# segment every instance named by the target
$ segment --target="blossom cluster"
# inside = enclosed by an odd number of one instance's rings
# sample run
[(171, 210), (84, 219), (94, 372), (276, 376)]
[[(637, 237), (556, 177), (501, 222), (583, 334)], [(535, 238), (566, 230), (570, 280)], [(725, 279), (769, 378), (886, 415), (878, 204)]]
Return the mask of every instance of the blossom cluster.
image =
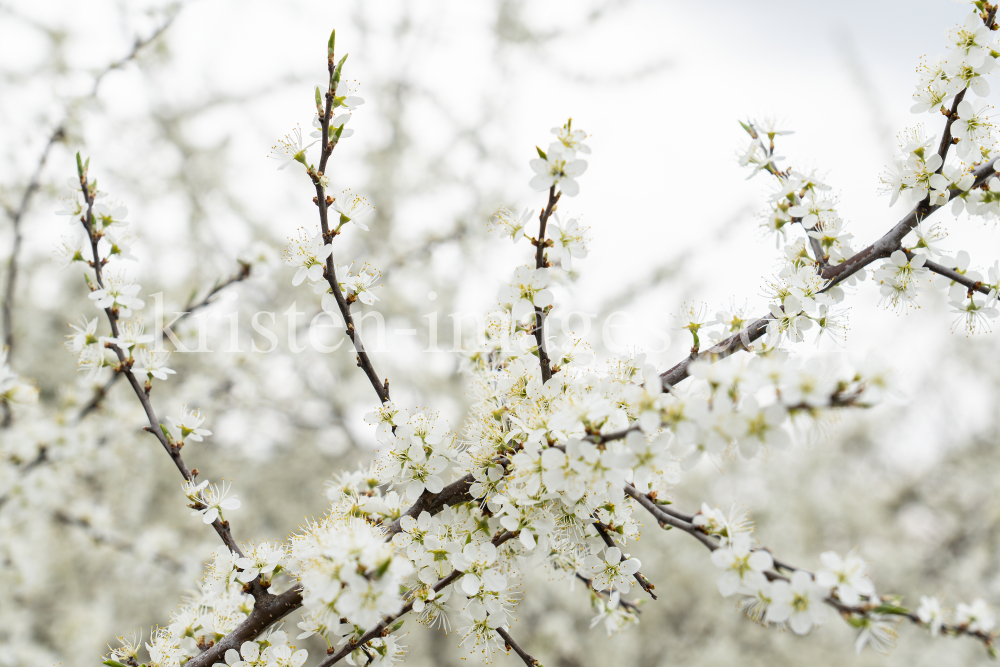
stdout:
[[(248, 550), (247, 556), (243, 557), (221, 546), (214, 551), (212, 560), (206, 567), (205, 577), (194, 594), (186, 599), (171, 616), (169, 624), (154, 631), (145, 646), (149, 656), (149, 667), (178, 667), (202, 652), (206, 646), (218, 641), (237, 628), (254, 611), (255, 597), (243, 591), (245, 583), (259, 576), (274, 577), (288, 563), (288, 556), (283, 545), (262, 542)], [(239, 651), (230, 648), (226, 653), (224, 666), (231, 667), (301, 667), (308, 655), (304, 649), (296, 650), (288, 641), (287, 633), (273, 625), (268, 631), (240, 646)], [(127, 639), (119, 636), (120, 646), (111, 649), (105, 664), (136, 664), (138, 651), (142, 648), (141, 637), (132, 636)]]

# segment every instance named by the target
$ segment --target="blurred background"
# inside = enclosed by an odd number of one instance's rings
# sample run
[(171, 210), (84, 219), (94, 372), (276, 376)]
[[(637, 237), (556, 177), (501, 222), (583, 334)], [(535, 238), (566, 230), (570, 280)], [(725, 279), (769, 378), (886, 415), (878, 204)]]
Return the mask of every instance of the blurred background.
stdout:
[[(905, 213), (877, 195), (878, 177), (897, 147), (896, 133), (921, 121), (937, 134), (942, 118), (909, 114), (918, 59), (944, 51), (943, 31), (964, 19), (966, 7), (942, 0), (818, 3), (779, 1), (693, 3), (625, 1), (339, 2), (202, 0), (189, 2), (0, 1), (0, 195), (0, 253), (5, 269), (19, 233), (10, 364), (41, 390), (40, 403), (0, 432), (0, 666), (95, 665), (114, 635), (166, 623), (182, 595), (193, 588), (218, 538), (185, 508), (177, 474), (143, 426), (135, 396), (116, 384), (94, 412), (78, 417), (107, 377), (88, 382), (62, 345), (67, 323), (95, 312), (77, 266), (61, 272), (51, 249), (70, 229), (55, 212), (80, 149), (103, 190), (126, 203), (139, 238), (130, 275), (174, 310), (198, 301), (250, 259), (254, 270), (201, 312), (217, 350), (228, 340), (227, 315), (285, 311), (295, 300), (304, 325), (320, 310), (316, 294), (291, 287), (292, 271), (278, 259), (290, 235), (316, 224), (311, 186), (295, 168), (279, 172), (265, 155), (295, 124), (310, 128), (314, 86), (324, 82), (326, 36), (336, 26), (338, 53), (350, 52), (345, 77), (365, 100), (327, 170), (334, 188), (352, 187), (377, 206), (367, 235), (352, 229), (337, 240), (336, 262), (370, 262), (384, 274), (377, 304), (390, 333), (373, 360), (400, 406), (432, 406), (459, 430), (467, 401), (448, 314), (486, 312), (514, 267), (527, 261), (528, 247), (488, 238), (485, 223), (499, 205), (540, 208), (543, 196), (528, 190), (528, 161), (570, 115), (593, 149), (579, 195), (560, 208), (591, 228), (590, 255), (556, 291), (557, 310), (630, 314), (615, 332), (616, 348), (643, 348), (662, 371), (684, 357), (691, 342), (674, 330), (668, 347), (659, 334), (685, 301), (763, 311), (765, 283), (779, 264), (779, 252), (758, 225), (772, 183), (746, 177), (735, 156), (745, 137), (736, 120), (773, 115), (796, 133), (778, 140), (784, 166), (819, 170), (833, 187), (858, 248), (877, 238)], [(877, 307), (878, 292), (870, 280), (851, 290), (847, 345), (801, 343), (796, 355), (859, 363), (874, 355), (896, 369), (901, 399), (801, 429), (795, 448), (756, 462), (701, 463), (678, 488), (679, 506), (746, 504), (762, 541), (788, 562), (815, 568), (820, 551), (860, 549), (878, 589), (915, 606), (921, 594), (940, 594), (950, 606), (979, 596), (1000, 603), (1000, 505), (993, 490), (1000, 465), (1000, 370), (996, 335), (953, 334), (944, 289), (924, 295), (920, 309), (899, 315)], [(244, 506), (232, 518), (237, 539), (284, 539), (304, 517), (323, 514), (329, 474), (371, 459), (375, 433), (361, 418), (377, 401), (349, 351), (291, 353), (280, 318), (275, 352), (174, 355), (176, 376), (153, 391), (158, 412), (177, 415), (182, 402), (202, 408), (215, 435), (185, 450), (186, 459), (212, 481), (231, 480)], [(974, 642), (929, 638), (919, 628), (900, 627), (900, 646), (888, 657), (853, 653), (853, 630), (835, 618), (806, 638), (762, 629), (743, 618), (716, 590), (716, 571), (697, 542), (649, 524), (635, 552), (661, 598), (644, 606), (640, 625), (617, 637), (590, 630), (586, 591), (530, 579), (512, 634), (547, 665), (895, 665), (986, 664), (985, 650)], [(941, 212), (950, 252), (966, 249), (981, 270), (1000, 256), (995, 226)], [(409, 665), (459, 665), (468, 655), (455, 638), (411, 624)], [(60, 127), (27, 207), (21, 204), (46, 146)], [(94, 79), (164, 25), (163, 32), (129, 61)], [(439, 349), (428, 351), (427, 315), (437, 312)], [(200, 318), (191, 317), (177, 333), (195, 342)], [(588, 338), (602, 358), (612, 354), (596, 330)]]

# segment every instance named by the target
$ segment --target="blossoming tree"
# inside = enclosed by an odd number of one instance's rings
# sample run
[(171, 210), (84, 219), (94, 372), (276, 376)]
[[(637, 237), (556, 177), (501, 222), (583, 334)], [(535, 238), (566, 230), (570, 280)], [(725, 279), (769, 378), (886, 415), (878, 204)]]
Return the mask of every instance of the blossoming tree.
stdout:
[[(335, 476), (324, 517), (307, 521), (285, 541), (238, 540), (239, 482), (200, 480), (184, 446), (213, 435), (198, 409), (167, 416), (156, 408), (156, 387), (176, 375), (159, 331), (147, 333), (141, 287), (120, 272), (134, 239), (126, 208), (98, 189), (90, 161), (80, 156), (62, 212), (84, 232), (58, 249), (66, 264), (83, 263), (96, 312), (74, 324), (66, 345), (89, 373), (109, 368), (126, 381), (148, 420), (144, 426), (182, 476), (183, 492), (192, 512), (221, 539), (194, 599), (185, 600), (150, 637), (124, 636), (103, 660), (109, 667), (301, 666), (311, 658), (293, 642), (317, 635), (329, 648), (309, 664), (393, 664), (402, 657), (405, 620), (455, 633), (457, 643), (490, 660), (496, 652), (513, 651), (528, 665), (540, 664), (519, 645), (514, 614), (522, 575), (535, 568), (587, 589), (599, 623), (612, 634), (637, 621), (643, 599), (657, 600), (655, 581), (671, 573), (646, 570), (637, 540), (643, 526), (685, 534), (705, 547), (722, 597), (734, 597), (749, 620), (804, 636), (835, 614), (857, 630), (856, 650), (888, 651), (902, 622), (980, 642), (994, 654), (995, 619), (983, 598), (946, 608), (938, 598), (915, 591), (889, 596), (876, 586), (860, 553), (821, 552), (812, 564), (788, 563), (767, 548), (744, 509), (677, 508), (672, 500), (687, 471), (704, 459), (764, 457), (791, 446), (790, 423), (872, 406), (890, 388), (885, 370), (874, 366), (840, 374), (795, 361), (795, 347), (813, 334), (843, 339), (842, 304), (849, 299), (877, 299), (894, 311), (914, 306), (926, 289), (946, 290), (960, 329), (978, 333), (997, 317), (1000, 263), (977, 274), (968, 255), (943, 257), (933, 214), (946, 206), (994, 221), (1000, 211), (1000, 193), (986, 79), (999, 59), (995, 5), (978, 1), (964, 23), (946, 33), (948, 52), (922, 66), (912, 109), (939, 124), (940, 140), (920, 127), (906, 131), (901, 152), (882, 179), (887, 194), (906, 203), (909, 213), (872, 245), (855, 249), (827, 185), (815, 174), (780, 166), (775, 144), (786, 132), (770, 120), (743, 122), (749, 140), (740, 162), (768, 183), (767, 227), (783, 246), (766, 307), (757, 318), (739, 308), (710, 315), (703, 305), (684, 306), (679, 324), (693, 339), (689, 355), (667, 370), (656, 369), (639, 351), (599, 366), (584, 340), (552, 333), (546, 323), (557, 305), (554, 280), (587, 254), (588, 230), (558, 210), (586, 184), (587, 134), (570, 120), (552, 130), (552, 141), (527, 162), (539, 211), (500, 207), (488, 223), (496, 236), (524, 247), (524, 265), (516, 267), (464, 364), (473, 403), (461, 429), (453, 430), (434, 409), (395, 404), (354, 319), (360, 304), (377, 308), (379, 270), (338, 251), (338, 236), (367, 232), (368, 201), (326, 175), (353, 113), (363, 113), (364, 99), (342, 81), (348, 58), (335, 53), (335, 33), (329, 37), (325, 83), (317, 88), (310, 144), (298, 127), (271, 150), (282, 168), (296, 171), (316, 207), (318, 222), (308, 223), (286, 249), (287, 278), (296, 288), (308, 284), (321, 309), (342, 321), (360, 370), (371, 386), (373, 410), (365, 417), (380, 448), (373, 462)], [(8, 423), (35, 395), (32, 386), (0, 361), (0, 400)]]

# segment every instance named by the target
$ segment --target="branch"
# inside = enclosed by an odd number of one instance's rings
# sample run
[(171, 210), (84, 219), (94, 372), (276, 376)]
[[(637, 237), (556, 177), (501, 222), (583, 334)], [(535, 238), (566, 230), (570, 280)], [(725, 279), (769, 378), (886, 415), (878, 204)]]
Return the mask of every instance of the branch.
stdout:
[[(941, 173), (950, 147), (954, 143), (951, 131), (952, 125), (959, 117), (957, 111), (959, 105), (963, 100), (968, 88), (965, 88), (958, 93), (954, 99), (950, 112), (946, 113), (947, 119), (939, 146), (938, 153), (942, 160), (941, 166), (937, 169), (936, 173)], [(994, 6), (989, 8), (986, 15), (983, 20), (984, 24), (992, 30), (995, 17), (998, 8)]]
[[(951, 280), (968, 288), (969, 292), (975, 291), (988, 296), (991, 294), (991, 289), (980, 281), (974, 281), (955, 270), (927, 259), (923, 266), (932, 272), (943, 276)], [(915, 254), (907, 250), (906, 255), (908, 259), (912, 259)]]
[[(29, 207), (32, 198), (39, 188), (42, 173), (53, 145), (65, 138), (65, 121), (55, 128), (49, 137), (42, 151), (36, 167), (22, 196), (20, 204), (16, 210), (8, 210), (8, 214), (11, 219), (13, 231), (13, 240), (11, 254), (8, 260), (6, 280), (2, 311), (3, 319), (3, 340), (9, 354), (13, 347), (13, 324), (12, 313), (18, 268), (17, 259), (22, 243), (21, 222)], [(10, 424), (10, 414), (8, 410), (4, 416), (4, 427)]]
[[(625, 488), (626, 493), (635, 499), (660, 522), (661, 527), (666, 524), (676, 527), (693, 536), (711, 551), (721, 547), (717, 538), (686, 522), (681, 522), (666, 514), (656, 505), (628, 484)], [(832, 597), (826, 597), (823, 602), (835, 609), (843, 615), (850, 616), (854, 615), (865, 617), (872, 613), (900, 616), (919, 626), (925, 625), (916, 614), (900, 607), (890, 606), (884, 609), (880, 598), (874, 597), (860, 605), (851, 607)], [(943, 624), (940, 629), (947, 634), (964, 635), (979, 639), (990, 649), (995, 638), (990, 634), (980, 631), (971, 631), (965, 626), (958, 626), (951, 624)], [(802, 569), (787, 564), (776, 559), (772, 559), (776, 570), (784, 570), (790, 572)], [(781, 580), (790, 581), (787, 577), (773, 570), (764, 573), (769, 581)], [(770, 551), (763, 547), (758, 550)], [(811, 576), (811, 572), (803, 570)]]
[(417, 246), (396, 256), (385, 266), (380, 268), (382, 278), (384, 279), (392, 272), (407, 265), (410, 260), (416, 258), (426, 259), (435, 248), (439, 246), (462, 241), (468, 232), (469, 226), (467, 222), (461, 220), (452, 231), (446, 234), (433, 234), (428, 236)]
[[(547, 223), (553, 212), (561, 196), (561, 192), (556, 192), (555, 184), (550, 187), (547, 205), (541, 212), (539, 218), (539, 233), (538, 238), (534, 243), (536, 247), (535, 265), (537, 270), (548, 266), (544, 253), (547, 242), (545, 238)], [(543, 384), (552, 377), (551, 363), (547, 353), (544, 329), (544, 324), (546, 313), (542, 308), (536, 307), (534, 314), (535, 323), (534, 328), (534, 336), (536, 340)]]
[[(901, 247), (901, 241), (917, 224), (945, 205), (929, 206), (926, 199), (881, 238), (842, 263), (823, 270), (822, 276), (829, 281), (823, 291), (828, 290), (875, 261), (888, 256)], [(687, 369), (692, 361), (701, 360), (712, 362), (728, 357), (737, 352), (747, 350), (750, 344), (765, 334), (768, 321), (774, 318), (768, 314), (752, 322), (747, 328), (728, 337), (719, 343), (697, 355), (690, 356), (661, 374), (664, 388), (669, 389), (688, 377)], [(994, 165), (997, 157), (974, 169), (975, 181), (971, 189), (982, 185), (996, 175)], [(951, 188), (949, 200), (962, 192), (956, 188)]]
[[(963, 99), (968, 89), (967, 88), (960, 91), (955, 97), (950, 111), (946, 113), (947, 118), (945, 126), (939, 146), (938, 154), (942, 159), (942, 165), (937, 169), (936, 173), (940, 173), (943, 169), (945, 159), (953, 142), (951, 131), (952, 124), (958, 117), (957, 109)], [(944, 113), (943, 106), (941, 111)]]
[(387, 539), (391, 540), (394, 535), (402, 531), (401, 524), (401, 517), (406, 516), (417, 518), (424, 510), (434, 515), (442, 511), (445, 507), (472, 500), (469, 490), (475, 480), (472, 474), (468, 474), (456, 481), (444, 487), (440, 493), (434, 494), (425, 489), (412, 506), (390, 525), (386, 533)]
[(520, 647), (506, 630), (499, 626), (496, 631), (505, 642), (508, 653), (512, 648), (528, 667), (534, 667), (541, 664), (535, 659)]

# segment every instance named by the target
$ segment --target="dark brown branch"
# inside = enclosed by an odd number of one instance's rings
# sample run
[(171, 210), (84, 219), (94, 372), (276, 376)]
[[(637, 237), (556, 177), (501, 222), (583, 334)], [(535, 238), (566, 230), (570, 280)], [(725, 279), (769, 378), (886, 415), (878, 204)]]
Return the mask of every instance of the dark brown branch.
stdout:
[[(672, 508), (671, 506), (659, 504), (648, 494), (641, 494), (652, 502), (662, 511), (684, 522), (691, 523), (695, 515), (688, 514)], [(637, 493), (642, 493), (637, 490), (632, 483), (627, 483), (625, 488), (633, 490)], [(626, 491), (628, 493), (632, 494), (630, 491)]]
[(952, 125), (958, 117), (957, 108), (964, 98), (967, 89), (963, 89), (955, 97), (944, 128), (938, 150), (938, 154), (942, 159), (942, 163), (936, 171), (939, 174), (943, 169), (945, 160), (953, 141), (951, 130)]
[(297, 586), (277, 595), (266, 594), (256, 599), (254, 608), (248, 617), (239, 626), (208, 649), (186, 663), (184, 667), (210, 667), (216, 663), (223, 662), (226, 651), (230, 649), (239, 650), (243, 643), (255, 639), (268, 627), (302, 606), (301, 590)]
[[(953, 281), (966, 287), (970, 292), (975, 291), (988, 296), (991, 292), (991, 288), (980, 281), (974, 281), (955, 270), (927, 259), (923, 266), (932, 272), (943, 276)], [(915, 255), (907, 250), (906, 254), (908, 259), (912, 259)]]
[[(467, 474), (458, 480), (444, 487), (440, 493), (435, 494), (426, 490), (420, 495), (415, 503), (390, 525), (386, 533), (387, 539), (391, 539), (396, 534), (401, 532), (401, 520), (403, 516), (418, 518), (421, 513), (427, 510), (432, 516), (442, 511), (445, 507), (473, 500), (469, 490), (475, 479), (472, 474)], [(506, 457), (501, 456), (494, 459), (495, 463), (505, 468), (511, 464)]]
[(689, 522), (683, 521), (665, 512), (662, 507), (656, 504), (646, 496), (640, 493), (630, 485), (626, 485), (624, 489), (626, 494), (633, 498), (657, 520), (661, 526), (667, 525), (684, 531), (692, 535), (706, 546), (712, 552), (719, 547), (718, 542), (714, 539)]
[(540, 663), (520, 647), (506, 630), (499, 626), (496, 631), (505, 642), (508, 651), (513, 649), (522, 660), (528, 667), (534, 667)]
[(473, 475), (469, 474), (456, 481), (444, 487), (440, 493), (434, 494), (426, 490), (421, 494), (412, 506), (390, 525), (386, 533), (387, 539), (391, 539), (396, 534), (402, 531), (401, 524), (401, 517), (406, 516), (417, 518), (424, 510), (434, 515), (442, 511), (445, 507), (472, 500), (469, 490), (474, 481)]
[[(951, 130), (953, 124), (959, 117), (957, 111), (960, 104), (964, 98), (968, 88), (965, 88), (956, 95), (946, 121), (937, 153), (942, 158), (942, 164), (936, 171), (941, 174), (950, 148), (953, 142), (953, 138)], [(984, 20), (984, 24), (992, 29), (997, 10), (996, 6), (990, 7)]]
[[(548, 266), (545, 256), (547, 223), (553, 212), (561, 196), (561, 192), (556, 192), (555, 184), (549, 188), (548, 202), (541, 212), (539, 218), (539, 234), (536, 243), (536, 251), (535, 260), (536, 270)], [(536, 306), (534, 314), (534, 336), (536, 340), (543, 384), (552, 377), (551, 362), (547, 354), (545, 335), (545, 325), (546, 311)]]

